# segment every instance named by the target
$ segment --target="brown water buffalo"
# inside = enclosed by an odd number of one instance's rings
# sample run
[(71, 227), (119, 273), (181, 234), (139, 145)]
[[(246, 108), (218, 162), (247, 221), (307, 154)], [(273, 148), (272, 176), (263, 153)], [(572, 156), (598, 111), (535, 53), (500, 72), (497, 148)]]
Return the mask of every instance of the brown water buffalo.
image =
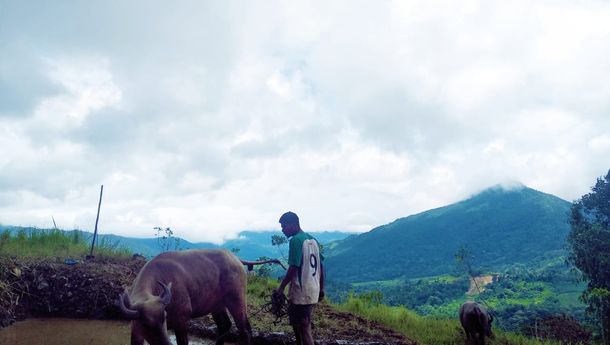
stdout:
[(249, 345), (251, 341), (251, 329), (246, 310), (246, 274), (239, 259), (227, 250), (219, 249), (205, 249), (162, 253), (145, 264), (135, 279), (132, 287), (120, 295), (118, 304), (123, 313), (132, 320), (131, 345), (142, 345), (144, 340), (153, 345), (171, 345), (167, 332), (168, 328), (174, 330), (178, 345), (188, 345), (187, 327), (189, 319), (198, 317), (211, 313), (218, 328), (219, 335), (216, 345), (224, 345), (224, 336), (232, 326), (227, 311), (231, 314), (240, 334), (241, 342)]
[(492, 338), (494, 337), (491, 330), (493, 318), (494, 317), (489, 315), (486, 309), (481, 305), (473, 301), (467, 301), (460, 307), (459, 316), (461, 324), (467, 336), (467, 340), (474, 339), (476, 344), (485, 345), (485, 336)]

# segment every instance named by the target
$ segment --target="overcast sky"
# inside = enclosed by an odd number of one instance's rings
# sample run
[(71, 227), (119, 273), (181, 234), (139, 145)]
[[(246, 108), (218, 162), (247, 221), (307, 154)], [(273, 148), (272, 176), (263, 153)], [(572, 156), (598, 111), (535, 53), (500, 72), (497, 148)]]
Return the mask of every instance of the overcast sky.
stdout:
[(176, 235), (193, 241), (218, 241), (235, 236), (240, 230), (279, 229), (278, 217), (288, 209), (298, 213), (304, 230), (366, 231), (399, 218), (464, 199), (496, 183), (519, 183), (572, 201), (584, 194), (610, 167), (610, 1), (302, 1), (179, 1), (0, 1), (0, 224), (52, 227), (52, 216), (60, 228), (93, 230), (100, 186), (104, 186), (99, 232), (153, 238), (155, 226), (171, 227)]

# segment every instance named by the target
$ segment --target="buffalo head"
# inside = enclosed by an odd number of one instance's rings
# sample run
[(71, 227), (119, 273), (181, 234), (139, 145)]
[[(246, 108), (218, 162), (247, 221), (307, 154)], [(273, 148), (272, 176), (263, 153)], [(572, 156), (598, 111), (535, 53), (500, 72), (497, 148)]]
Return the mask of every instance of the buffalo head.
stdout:
[(171, 345), (167, 332), (166, 315), (166, 306), (170, 303), (172, 295), (171, 291), (172, 283), (167, 284), (157, 281), (163, 290), (159, 296), (154, 296), (132, 303), (127, 290), (120, 295), (118, 303), (120, 309), (125, 316), (132, 320), (132, 333), (136, 333), (136, 336), (143, 338), (151, 345)]

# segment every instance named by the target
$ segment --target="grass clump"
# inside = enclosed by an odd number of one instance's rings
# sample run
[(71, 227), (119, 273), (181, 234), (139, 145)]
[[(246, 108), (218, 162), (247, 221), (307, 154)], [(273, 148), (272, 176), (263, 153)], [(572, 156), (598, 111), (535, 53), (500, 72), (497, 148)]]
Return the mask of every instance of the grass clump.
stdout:
[[(16, 231), (12, 231), (7, 229), (0, 233), (0, 255), (21, 258), (40, 258), (51, 257), (74, 258), (85, 257), (90, 252), (90, 245), (89, 241), (83, 233), (76, 230), (68, 232), (56, 229), (21, 228)], [(130, 251), (116, 243), (112, 243), (103, 239), (94, 249), (94, 255), (104, 257), (127, 257), (131, 255)]]

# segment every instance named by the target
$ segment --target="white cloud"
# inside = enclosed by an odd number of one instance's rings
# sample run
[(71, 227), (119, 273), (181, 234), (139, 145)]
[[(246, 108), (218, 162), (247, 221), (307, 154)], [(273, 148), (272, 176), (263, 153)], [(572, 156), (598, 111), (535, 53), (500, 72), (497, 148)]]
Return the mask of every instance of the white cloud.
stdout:
[(592, 150), (597, 151), (603, 151), (608, 152), (610, 149), (610, 134), (602, 134), (604, 135), (597, 136), (593, 138), (589, 141), (588, 145)]
[(100, 184), (106, 187), (100, 222), (100, 231), (152, 237), (154, 226), (171, 226), (177, 235), (193, 240), (221, 241), (245, 229), (277, 229), (277, 217), (287, 209), (298, 212), (306, 229), (366, 230), (410, 214), (457, 201), (491, 185), (519, 182), (570, 200), (580, 197), (608, 168), (606, 159), (610, 145), (610, 100), (609, 23), (610, 6), (607, 2), (460, 1), (345, 2), (277, 2), (246, 4), (192, 2), (165, 7), (98, 2), (83, 4), (16, 4), (14, 11), (1, 12), (0, 59), (0, 223), (49, 226), (52, 215), (61, 226), (92, 229)]
[(35, 110), (34, 121), (41, 123), (46, 127), (55, 127), (61, 129), (67, 129), (80, 126), (91, 112), (110, 106), (117, 106), (121, 98), (121, 91), (112, 80), (112, 76), (108, 69), (108, 62), (103, 59), (62, 58), (48, 61), (50, 80), (62, 86), (66, 92), (44, 99)]

